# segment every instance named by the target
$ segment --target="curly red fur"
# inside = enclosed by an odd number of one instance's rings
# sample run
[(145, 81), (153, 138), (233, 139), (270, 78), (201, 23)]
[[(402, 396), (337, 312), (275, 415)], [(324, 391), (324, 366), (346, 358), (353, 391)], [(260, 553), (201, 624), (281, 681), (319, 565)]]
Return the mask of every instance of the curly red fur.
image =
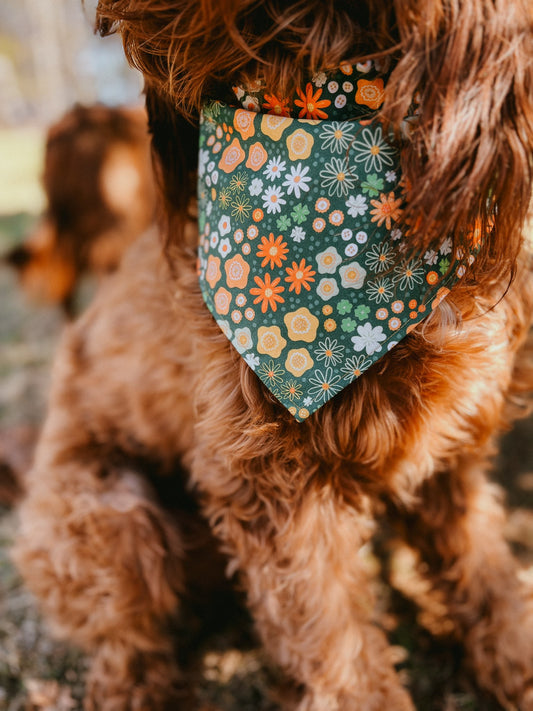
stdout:
[[(395, 671), (385, 635), (372, 621), (372, 592), (357, 552), (385, 513), (400, 526), (408, 543), (420, 550), (421, 570), (439, 595), (479, 682), (504, 704), (533, 709), (533, 600), (502, 537), (502, 505), (485, 475), (498, 434), (525, 411), (524, 395), (533, 386), (533, 370), (526, 343), (533, 305), (530, 250), (521, 231), (530, 196), (533, 131), (531, 72), (532, 15), (525, 0), (457, 0), (390, 2), (195, 0), (100, 0), (100, 26), (106, 32), (116, 22), (131, 60), (145, 73), (150, 126), (169, 218), (166, 261), (153, 235), (138, 243), (81, 321), (67, 332), (58, 358), (50, 412), (28, 485), (16, 558), (28, 582), (60, 630), (95, 653), (88, 709), (178, 708), (176, 692), (162, 680), (178, 678), (165, 625), (182, 588), (179, 526), (147, 483), (171, 474), (178, 460), (188, 468), (206, 517), (246, 588), (259, 633), (271, 654), (304, 688), (299, 711), (411, 711), (413, 706)], [(412, 216), (424, 215), (411, 235), (417, 249), (435, 229), (453, 231), (457, 240), (477, 219), (495, 224), (481, 251), (475, 275), (463, 280), (429, 317), (360, 378), (300, 425), (281, 408), (228, 342), (204, 306), (197, 280), (194, 255), (198, 237), (192, 197), (196, 150), (194, 117), (205, 95), (220, 94), (236, 80), (261, 76), (285, 89), (307, 70), (370, 54), (391, 55), (395, 62), (383, 114), (397, 130), (416, 89), (422, 94), (421, 124), (403, 150), (413, 194)], [(148, 461), (160, 462), (155, 473)]]

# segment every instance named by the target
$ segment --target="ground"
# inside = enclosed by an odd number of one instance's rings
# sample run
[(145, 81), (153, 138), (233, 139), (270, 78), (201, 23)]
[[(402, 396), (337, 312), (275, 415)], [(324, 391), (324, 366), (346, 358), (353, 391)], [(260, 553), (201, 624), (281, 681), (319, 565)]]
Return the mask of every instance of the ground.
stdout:
[[(0, 508), (0, 711), (80, 711), (86, 660), (79, 652), (51, 639), (30, 595), (25, 589), (9, 558), (9, 550), (16, 533), (16, 512)], [(187, 677), (193, 681), (204, 711), (274, 711), (279, 708), (279, 700), (291, 692), (279, 672), (269, 664), (257, 644), (246, 612), (234, 601), (221, 606), (225, 614), (214, 616), (187, 603), (178, 625)], [(64, 322), (57, 308), (28, 304), (17, 287), (15, 276), (6, 268), (0, 267), (0, 436), (39, 424), (44, 414), (51, 362), (56, 343)], [(499, 707), (481, 694), (463, 668), (460, 649), (449, 640), (433, 638), (424, 628), (416, 610), (401, 593), (382, 581), (377, 588), (381, 620), (394, 644), (400, 645), (398, 657), (402, 672), (420, 711), (498, 711)], [(510, 510), (508, 537), (530, 575), (533, 570), (533, 420), (521, 422), (505, 439), (495, 475), (505, 488)], [(0, 254), (10, 244), (20, 240), (34, 218), (29, 214), (0, 218)], [(401, 550), (392, 560), (393, 577), (399, 587), (409, 587), (412, 562), (408, 554)], [(380, 569), (379, 555), (369, 549), (366, 554), (370, 566)]]

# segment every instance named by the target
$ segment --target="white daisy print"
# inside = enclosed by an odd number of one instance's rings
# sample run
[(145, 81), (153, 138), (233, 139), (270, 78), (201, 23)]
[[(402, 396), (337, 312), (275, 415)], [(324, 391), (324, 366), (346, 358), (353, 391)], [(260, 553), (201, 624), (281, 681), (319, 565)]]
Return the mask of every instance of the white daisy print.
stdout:
[(328, 189), (329, 196), (336, 195), (339, 197), (345, 196), (355, 185), (358, 179), (356, 175), (351, 174), (347, 159), (332, 158), (331, 161), (327, 162), (324, 169), (319, 174), (321, 179), (321, 185), (324, 189)]
[(310, 189), (307, 183), (311, 182), (311, 178), (307, 175), (309, 171), (309, 166), (302, 167), (302, 163), (299, 163), (295, 166), (290, 166), (290, 174), (286, 175), (286, 176), (282, 186), (287, 187), (287, 192), (290, 196), (294, 192), (295, 197), (299, 199), (302, 191), (307, 193)]
[(280, 155), (269, 160), (265, 169), (263, 173), (268, 180), (272, 181), (276, 180), (280, 178), (286, 166), (286, 162), (281, 160)]
[(225, 239), (220, 240), (220, 245), (219, 243), (218, 251), (221, 255), (223, 257), (227, 256), (232, 250), (232, 247), (229, 238), (225, 238)]
[(371, 301), (374, 301), (378, 304), (390, 301), (394, 294), (391, 280), (385, 277), (369, 283), (366, 289), (366, 293)]
[(346, 360), (344, 366), (340, 369), (343, 374), (343, 379), (351, 382), (358, 377), (367, 369), (371, 366), (372, 362), (363, 355), (350, 357)]
[(268, 214), (276, 214), (281, 212), (282, 205), (286, 204), (286, 200), (284, 198), (284, 193), (280, 187), (276, 186), (271, 186), (266, 189), (262, 196), (263, 202), (263, 206), (267, 211)]
[(382, 242), (373, 245), (367, 252), (365, 259), (366, 266), (371, 270), (378, 273), (386, 270), (393, 264), (395, 256), (394, 250), (390, 244), (386, 242)]
[(262, 179), (256, 177), (252, 180), (250, 185), (248, 189), (250, 194), (250, 195), (255, 196), (259, 195), (262, 191), (263, 189), (263, 183)]
[(342, 389), (341, 379), (341, 375), (334, 375), (332, 368), (327, 367), (324, 371), (318, 369), (314, 371), (314, 377), (310, 377), (309, 380), (312, 385), (309, 389), (310, 396), (313, 396), (315, 402), (322, 400), (324, 402), (328, 400)]
[(339, 364), (342, 361), (345, 348), (344, 346), (338, 343), (337, 339), (333, 339), (326, 337), (324, 341), (319, 342), (318, 346), (315, 350), (316, 361), (323, 361), (326, 366)]
[(364, 162), (364, 170), (368, 173), (374, 171), (382, 172), (385, 166), (394, 166), (393, 156), (396, 152), (384, 139), (381, 125), (379, 125), (373, 130), (367, 126), (363, 129), (359, 139), (355, 140), (353, 145), (356, 150), (354, 153), (354, 160), (359, 163)]
[(403, 291), (412, 289), (414, 285), (423, 283), (424, 277), (424, 269), (418, 265), (421, 263), (415, 259), (401, 266), (395, 267), (394, 270), (393, 282), (398, 285), (399, 289)]
[(348, 213), (351, 217), (355, 217), (359, 216), (364, 215), (368, 208), (366, 197), (360, 194), (355, 196), (351, 195), (348, 199), (345, 204), (348, 209)]
[(366, 350), (367, 355), (371, 355), (382, 350), (381, 343), (386, 340), (386, 336), (381, 325), (373, 327), (371, 323), (368, 322), (357, 327), (357, 331), (359, 335), (351, 338), (355, 351), (361, 351)]
[(199, 177), (203, 177), (205, 172), (206, 167), (209, 160), (210, 155), (208, 151), (204, 149), (200, 149), (199, 153), (198, 164), (198, 173)]
[(226, 215), (222, 215), (218, 223), (218, 230), (222, 236), (229, 233), (231, 229), (231, 224), (230, 217)]
[(322, 140), (322, 148), (331, 152), (341, 154), (346, 152), (354, 138), (353, 128), (350, 123), (333, 121), (331, 122), (325, 122), (325, 127), (319, 135)]

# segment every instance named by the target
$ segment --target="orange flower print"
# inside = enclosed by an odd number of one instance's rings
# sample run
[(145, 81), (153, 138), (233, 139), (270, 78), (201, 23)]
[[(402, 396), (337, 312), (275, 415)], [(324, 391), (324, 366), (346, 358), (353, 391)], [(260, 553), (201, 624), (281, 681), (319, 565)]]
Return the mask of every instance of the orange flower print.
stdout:
[(234, 124), (235, 128), (240, 134), (243, 140), (246, 140), (255, 134), (254, 120), (256, 115), (254, 112), (237, 109), (234, 116)]
[(367, 80), (361, 79), (356, 82), (358, 87), (355, 99), (357, 104), (361, 104), (367, 106), (372, 109), (378, 109), (384, 101), (384, 83), (382, 78), (378, 78), (371, 80)]
[(446, 298), (450, 291), (447, 287), (441, 287), (438, 291), (431, 305), (432, 310), (436, 309), (441, 302)]
[(245, 159), (245, 153), (241, 146), (239, 139), (236, 136), (231, 143), (224, 149), (219, 162), (219, 168), (226, 173), (230, 173)]
[(265, 102), (263, 105), (263, 112), (269, 114), (288, 117), (290, 115), (290, 111), (288, 107), (289, 98), (281, 99), (272, 94), (265, 94), (264, 96)]
[(316, 273), (311, 266), (305, 264), (305, 259), (301, 259), (299, 266), (296, 262), (292, 262), (292, 267), (287, 267), (286, 271), (288, 275), (284, 280), (290, 284), (289, 288), (289, 292), (293, 291), (297, 294), (300, 294), (302, 287), (309, 291), (311, 290), (309, 283), (316, 281), (313, 277)]
[(403, 210), (399, 207), (402, 203), (402, 198), (395, 199), (394, 192), (390, 192), (388, 196), (382, 193), (380, 196), (380, 200), (371, 200), (371, 205), (373, 205), (375, 209), (369, 212), (374, 215), (371, 219), (372, 222), (377, 222), (377, 226), (380, 227), (385, 222), (386, 227), (389, 231), (391, 228), (391, 220), (398, 221)]
[(282, 261), (287, 259), (286, 255), (288, 251), (287, 243), (282, 241), (284, 239), (281, 235), (274, 239), (273, 233), (270, 233), (268, 238), (263, 236), (257, 252), (257, 256), (263, 259), (261, 266), (264, 267), (270, 261), (269, 269), (282, 266)]
[(212, 290), (221, 277), (220, 264), (220, 258), (209, 255), (207, 264), (206, 273), (205, 277)]
[(263, 166), (267, 159), (267, 153), (263, 146), (258, 141), (250, 146), (247, 160), (245, 164), (246, 167), (254, 171), (257, 171)]
[(281, 278), (279, 277), (272, 281), (269, 273), (266, 273), (264, 281), (259, 277), (255, 276), (254, 280), (258, 287), (250, 288), (250, 294), (256, 296), (253, 303), (256, 304), (261, 303), (261, 312), (265, 313), (269, 306), (275, 312), (277, 309), (277, 303), (284, 303), (284, 298), (279, 295), (284, 291), (284, 287), (279, 285)]
[(302, 109), (299, 114), (299, 118), (312, 119), (327, 119), (328, 115), (322, 109), (330, 106), (331, 102), (330, 100), (319, 100), (323, 89), (318, 89), (313, 95), (313, 85), (309, 82), (307, 85), (305, 95), (300, 88), (297, 88), (297, 92), (300, 98), (294, 100), (294, 104)]
[(217, 313), (225, 315), (228, 314), (230, 305), (232, 298), (231, 293), (223, 287), (220, 287), (215, 294), (214, 299), (215, 306)]
[(247, 284), (250, 267), (245, 261), (242, 256), (239, 254), (226, 262), (224, 266), (226, 274), (227, 287), (243, 289)]

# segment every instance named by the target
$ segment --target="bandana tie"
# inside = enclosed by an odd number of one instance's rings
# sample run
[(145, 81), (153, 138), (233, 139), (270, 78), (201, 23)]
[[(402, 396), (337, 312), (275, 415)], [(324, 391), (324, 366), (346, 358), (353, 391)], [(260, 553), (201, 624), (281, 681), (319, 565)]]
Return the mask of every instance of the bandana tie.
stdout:
[(291, 100), (270, 95), (261, 87), (234, 90), (244, 109), (213, 102), (205, 106), (201, 116), (198, 191), (200, 234), (198, 268), (203, 299), (224, 334), (277, 399), (301, 422), (355, 380), (425, 318), (446, 296), (474, 260), (475, 249), (454, 252), (450, 238), (413, 257), (400, 227), (405, 195), (398, 147), (389, 139), (375, 113), (383, 101), (384, 80), (371, 61), (359, 66), (342, 65), (334, 74), (319, 73)]

